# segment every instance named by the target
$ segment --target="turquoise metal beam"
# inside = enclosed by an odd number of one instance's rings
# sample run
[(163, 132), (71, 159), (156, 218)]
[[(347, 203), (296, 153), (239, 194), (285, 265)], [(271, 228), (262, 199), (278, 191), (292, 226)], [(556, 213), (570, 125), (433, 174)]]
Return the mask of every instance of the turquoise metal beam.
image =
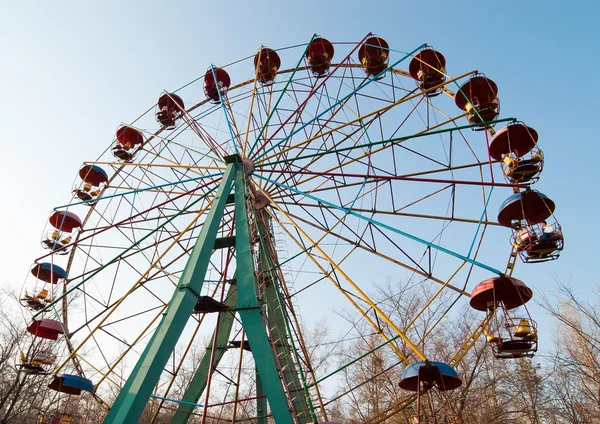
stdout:
[(54, 211), (58, 211), (62, 209), (67, 209), (70, 207), (83, 204), (87, 204), (93, 202), (97, 202), (109, 199), (116, 197), (122, 197), (127, 195), (139, 193), (152, 190), (155, 190), (167, 187), (175, 186), (179, 184), (184, 184), (189, 182), (193, 182), (200, 181), (205, 179), (217, 177), (223, 174), (220, 171), (219, 173), (209, 174), (201, 176), (163, 184), (146, 187), (139, 189), (131, 190), (117, 193), (96, 198), (90, 200), (80, 201), (55, 207), (53, 209)]
[(489, 266), (436, 244), (432, 243), (384, 223), (368, 217), (343, 206), (338, 205), (303, 191), (263, 176), (257, 174), (257, 177), (275, 185), (286, 189), (310, 199), (331, 208), (336, 209), (382, 228), (400, 235), (449, 255), (501, 276), (502, 272)]
[(222, 179), (210, 210), (203, 225), (199, 236), (188, 260), (178, 284), (161, 321), (104, 421), (105, 424), (113, 424), (136, 423), (141, 415), (179, 338), (187, 323), (199, 296), (209, 263), (228, 195), (231, 191), (234, 178), (240, 166), (235, 163), (229, 163)]
[[(209, 376), (209, 372), (217, 367), (227, 349), (227, 347), (234, 321), (235, 315), (235, 311), (229, 312), (221, 312), (219, 315), (218, 326), (213, 336), (193, 377), (171, 422), (173, 424), (183, 424), (187, 423), (194, 409), (206, 387)], [(224, 304), (233, 310), (237, 305), (237, 286), (233, 281), (229, 288)], [(211, 365), (211, 354), (215, 339), (216, 343), (213, 360)]]
[(264, 124), (261, 128), (255, 140), (248, 153), (251, 156), (255, 148), (261, 139), (270, 122), (271, 118), (278, 112), (277, 107), (284, 97), (288, 88), (292, 82), (296, 73), (300, 67), (304, 60), (307, 51), (317, 34), (313, 34), (310, 40), (307, 44), (294, 69), (291, 73), (285, 85), (281, 91), (279, 96), (273, 107), (267, 117)]
[(265, 396), (261, 380), (258, 371), (256, 371), (256, 394), (257, 400), (256, 398), (257, 414), (257, 424), (268, 424), (267, 398)]
[(248, 219), (248, 212), (246, 204), (246, 185), (245, 176), (238, 163), (239, 170), (236, 174), (235, 185), (236, 250), (238, 285), (238, 310), (254, 359), (257, 370), (275, 422), (279, 424), (291, 424), (297, 422), (291, 413), (287, 398), (277, 368), (275, 355), (267, 337), (266, 322), (263, 309), (258, 298)]
[(378, 80), (378, 76), (382, 75), (389, 70), (393, 68), (401, 62), (412, 56), (428, 44), (422, 44), (422, 45), (410, 52), (405, 54), (402, 58), (390, 65), (377, 75), (361, 83), (359, 86), (330, 106), (299, 127), (294, 129), (291, 133), (287, 135), (267, 149), (261, 154), (252, 159), (257, 162), (263, 157), (290, 139), (296, 134), (304, 130), (309, 125), (310, 125), (332, 110), (341, 105), (365, 87), (373, 82)]
[(234, 133), (227, 111), (224, 101), (223, 96), (219, 87), (217, 76), (215, 70), (214, 64), (211, 64), (210, 67), (213, 78), (213, 80), (217, 87), (217, 92), (222, 109), (225, 116), (226, 122), (227, 123), (231, 138), (231, 142), (233, 146), (235, 154), (239, 153), (235, 138)]

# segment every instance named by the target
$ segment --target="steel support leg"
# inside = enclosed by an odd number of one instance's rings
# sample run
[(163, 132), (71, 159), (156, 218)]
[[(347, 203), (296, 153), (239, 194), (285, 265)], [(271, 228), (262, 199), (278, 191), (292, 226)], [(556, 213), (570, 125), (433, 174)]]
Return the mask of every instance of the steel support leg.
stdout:
[(236, 251), (238, 287), (238, 311), (250, 344), (256, 367), (275, 422), (279, 424), (291, 424), (296, 422), (290, 409), (282, 384), (272, 347), (267, 336), (266, 321), (263, 309), (258, 297), (254, 265), (254, 259), (252, 253), (246, 201), (246, 184), (243, 171), (236, 172), (235, 187)]
[(256, 398), (257, 415), (258, 419), (257, 420), (257, 424), (268, 424), (267, 398), (266, 399), (258, 371), (256, 371), (256, 392), (257, 400)]
[[(182, 399), (185, 403), (180, 404), (171, 422), (173, 424), (183, 424), (187, 423), (195, 407), (189, 404), (196, 404), (206, 387), (209, 376), (209, 370), (215, 370), (227, 349), (227, 347), (235, 317), (235, 311), (233, 311), (237, 305), (237, 285), (232, 283), (228, 291), (224, 304), (233, 310), (229, 312), (221, 312), (219, 316), (218, 327), (218, 331), (215, 338), (214, 334), (198, 367)], [(210, 364), (211, 354), (213, 347), (213, 341), (216, 339), (215, 353), (212, 365)]]
[(224, 174), (212, 206), (203, 225), (199, 236), (186, 265), (178, 285), (160, 323), (133, 370), (104, 421), (107, 424), (137, 423), (184, 328), (189, 319), (201, 291), (222, 217), (236, 172), (239, 168), (238, 164), (230, 163)]

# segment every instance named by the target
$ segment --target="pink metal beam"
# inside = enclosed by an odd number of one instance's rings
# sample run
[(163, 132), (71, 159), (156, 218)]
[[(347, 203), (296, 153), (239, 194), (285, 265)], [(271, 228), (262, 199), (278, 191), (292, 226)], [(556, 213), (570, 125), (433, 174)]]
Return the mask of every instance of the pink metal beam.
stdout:
[(318, 172), (303, 170), (291, 171), (293, 170), (264, 170), (265, 172), (278, 173), (284, 173), (321, 176), (334, 177), (359, 178), (373, 180), (394, 180), (409, 181), (434, 183), (466, 185), (485, 186), (499, 187), (522, 188), (527, 188), (529, 185), (521, 184), (517, 184), (493, 182), (456, 180), (440, 179), (398, 176), (390, 175), (389, 176), (383, 175), (357, 174), (348, 173)]

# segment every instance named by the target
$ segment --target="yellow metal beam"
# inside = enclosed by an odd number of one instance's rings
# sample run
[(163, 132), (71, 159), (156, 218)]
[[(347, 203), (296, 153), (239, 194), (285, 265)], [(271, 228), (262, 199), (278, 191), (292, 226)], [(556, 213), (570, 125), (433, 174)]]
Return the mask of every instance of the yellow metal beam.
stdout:
[[(327, 254), (324, 250), (320, 248), (318, 244), (313, 241), (309, 235), (294, 223), (283, 209), (273, 202), (274, 205), (287, 220), (294, 225), (296, 229), (310, 244), (333, 268), (359, 295), (375, 312), (378, 316), (382, 318), (390, 327), (410, 348), (422, 361), (428, 359), (420, 350), (395, 324), (369, 297)], [(354, 306), (364, 313), (345, 291), (341, 289), (335, 281), (323, 267), (313, 258), (311, 252), (307, 256), (322, 270), (329, 280), (333, 282), (334, 284)], [(375, 327), (382, 336), (384, 335), (375, 324)], [(404, 357), (400, 353), (399, 357)], [(282, 226), (286, 232), (285, 226)]]

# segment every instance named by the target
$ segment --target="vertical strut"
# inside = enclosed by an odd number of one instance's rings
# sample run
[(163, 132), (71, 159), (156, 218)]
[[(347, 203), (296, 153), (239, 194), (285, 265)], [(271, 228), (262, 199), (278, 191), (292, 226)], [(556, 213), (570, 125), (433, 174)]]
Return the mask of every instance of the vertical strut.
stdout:
[(248, 339), (262, 387), (266, 396), (275, 422), (279, 424), (290, 424), (297, 422), (291, 413), (289, 404), (283, 388), (279, 369), (276, 365), (276, 357), (268, 339), (266, 329), (267, 325), (263, 308), (259, 301), (258, 296), (248, 219), (248, 212), (246, 202), (246, 185), (244, 173), (241, 169), (236, 173), (235, 186), (236, 253), (237, 261), (238, 289), (238, 311)]
[(256, 396), (257, 420), (257, 424), (268, 424), (267, 403), (267, 399), (265, 396), (261, 380), (257, 370), (255, 374), (256, 376)]

